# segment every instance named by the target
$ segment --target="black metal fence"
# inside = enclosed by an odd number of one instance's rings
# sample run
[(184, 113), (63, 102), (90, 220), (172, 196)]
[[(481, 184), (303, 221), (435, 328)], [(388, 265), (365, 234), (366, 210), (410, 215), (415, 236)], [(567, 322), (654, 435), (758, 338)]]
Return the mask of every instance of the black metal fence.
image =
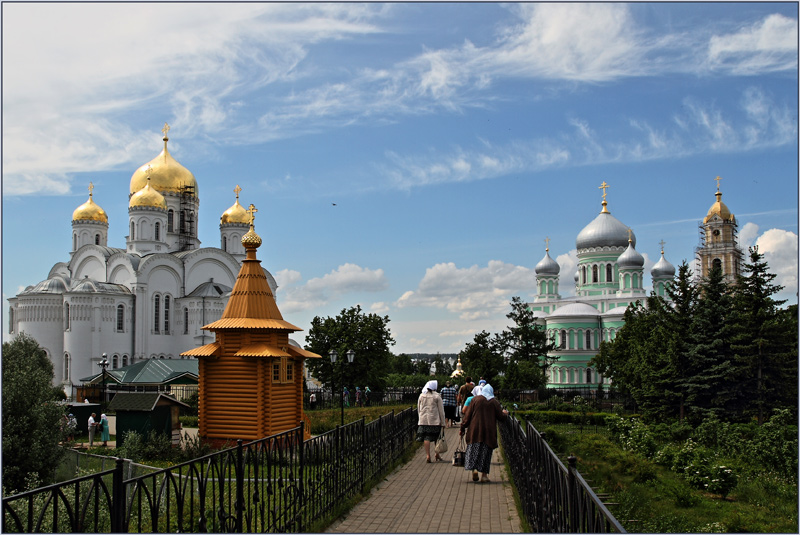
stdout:
[(93, 533), (116, 532), (164, 533), (179, 532), (304, 532), (313, 523), (335, 513), (335, 507), (359, 493), (368, 482), (383, 474), (411, 446), (417, 422), (416, 409), (408, 409), (397, 414), (391, 413), (369, 423), (362, 419), (303, 442), (303, 426), (247, 444), (240, 441), (236, 446), (168, 468), (125, 480), (123, 459), (117, 459), (115, 468), (66, 482), (3, 498), (2, 532)]
[(534, 531), (548, 533), (606, 533), (610, 532), (627, 533), (624, 529), (577, 471), (575, 457), (570, 457), (566, 467), (548, 445), (543, 437), (530, 422), (521, 423), (512, 415), (500, 427), (502, 444), (520, 500), (523, 513)]
[[(421, 388), (417, 387), (395, 387), (370, 392), (368, 398), (362, 394), (362, 406), (382, 406), (406, 403), (415, 407), (420, 394)], [(347, 399), (340, 399), (339, 395), (334, 393), (329, 389), (309, 389), (305, 391), (304, 410), (340, 408), (342, 402), (348, 407), (356, 406), (356, 391), (350, 391)], [(317, 400), (312, 408), (310, 397), (313, 392)]]

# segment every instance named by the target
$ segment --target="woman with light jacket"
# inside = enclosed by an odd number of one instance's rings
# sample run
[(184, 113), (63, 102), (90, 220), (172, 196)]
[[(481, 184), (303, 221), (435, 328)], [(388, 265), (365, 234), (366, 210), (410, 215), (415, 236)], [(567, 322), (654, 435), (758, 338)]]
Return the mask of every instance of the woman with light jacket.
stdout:
[[(443, 403), (441, 396), (437, 391), (438, 383), (436, 380), (430, 380), (423, 388), (418, 400), (418, 426), (416, 440), (424, 443), (427, 464), (431, 462), (430, 449), (430, 442), (438, 439), (445, 423), (445, 419)], [(442, 460), (438, 453), (434, 454), (436, 462)]]

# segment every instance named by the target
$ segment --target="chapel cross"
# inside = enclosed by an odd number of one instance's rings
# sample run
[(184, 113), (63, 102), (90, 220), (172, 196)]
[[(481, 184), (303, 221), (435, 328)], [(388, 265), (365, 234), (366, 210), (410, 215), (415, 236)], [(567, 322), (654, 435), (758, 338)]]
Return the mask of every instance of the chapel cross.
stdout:
[(164, 126), (162, 129), (162, 133), (163, 133), (165, 138), (167, 138), (168, 132), (171, 129), (166, 121), (164, 124)]
[(722, 180), (722, 177), (718, 176), (714, 179), (717, 183), (717, 190), (719, 193), (720, 189), (720, 185), (719, 181)]
[(628, 241), (631, 242), (632, 242), (632, 230), (629, 226), (627, 229), (628, 235)]
[(254, 224), (255, 213), (258, 211), (255, 207), (254, 204), (250, 204), (249, 209), (245, 211), (250, 214), (250, 224), (252, 228)]
[(92, 194), (94, 187), (92, 182), (91, 181), (88, 189), (90, 194), (90, 198), (92, 195)]
[(550, 238), (548, 237), (545, 238), (546, 247), (546, 251), (549, 251), (549, 244)]
[(235, 191), (237, 202), (239, 198), (239, 193), (241, 190), (240, 185), (239, 187), (238, 183), (234, 189), (234, 193)]
[(599, 189), (603, 189), (603, 199), (605, 202), (606, 196), (607, 194), (606, 189), (610, 187), (604, 180), (599, 188)]
[(661, 247), (661, 252), (663, 255), (663, 252), (664, 246), (666, 242), (662, 239), (659, 243)]

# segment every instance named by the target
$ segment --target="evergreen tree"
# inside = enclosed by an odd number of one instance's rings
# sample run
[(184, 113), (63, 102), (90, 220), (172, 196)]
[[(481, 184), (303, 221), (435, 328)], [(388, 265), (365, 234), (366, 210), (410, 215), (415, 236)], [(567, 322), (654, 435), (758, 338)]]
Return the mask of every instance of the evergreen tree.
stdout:
[(474, 336), (473, 342), (467, 344), (465, 348), (458, 355), (461, 361), (465, 374), (474, 378), (477, 383), (477, 377), (483, 377), (490, 380), (499, 374), (503, 367), (503, 357), (497, 346), (496, 337), (493, 338), (491, 334), (484, 330)]
[(755, 415), (761, 425), (770, 409), (790, 404), (796, 406), (796, 397), (792, 400), (785, 399), (786, 381), (797, 383), (797, 331), (789, 332), (794, 322), (786, 321), (779, 308), (785, 301), (774, 300), (773, 296), (781, 290), (781, 286), (773, 284), (776, 275), (768, 271), (768, 265), (756, 247), (749, 248), (749, 262), (743, 266), (743, 274), (738, 277), (731, 316), (733, 331), (731, 347), (734, 353), (734, 365), (726, 379), (730, 388), (720, 398), (728, 410), (745, 417)]
[(506, 316), (514, 323), (496, 337), (497, 344), (507, 362), (504, 388), (520, 388), (533, 389), (543, 387), (547, 384), (547, 372), (549, 368), (558, 358), (548, 354), (556, 349), (555, 344), (548, 338), (544, 327), (537, 323), (535, 315), (520, 297), (514, 296), (511, 302), (511, 310)]
[(720, 266), (714, 265), (699, 287), (699, 299), (692, 318), (688, 337), (690, 341), (688, 356), (689, 372), (687, 382), (687, 396), (691, 405), (700, 412), (714, 411), (721, 418), (723, 409), (717, 401), (719, 393), (727, 389), (726, 378), (732, 366), (732, 356), (730, 347), (731, 329), (728, 320), (731, 308), (731, 294)]
[(59, 429), (65, 412), (56, 404), (57, 390), (52, 384), (54, 373), (51, 361), (35, 340), (22, 333), (12, 341), (3, 344), (2, 361), (2, 482), (5, 489), (11, 491), (25, 490), (27, 480), (34, 473), (39, 482), (49, 485), (64, 453), (58, 445), (63, 436)]

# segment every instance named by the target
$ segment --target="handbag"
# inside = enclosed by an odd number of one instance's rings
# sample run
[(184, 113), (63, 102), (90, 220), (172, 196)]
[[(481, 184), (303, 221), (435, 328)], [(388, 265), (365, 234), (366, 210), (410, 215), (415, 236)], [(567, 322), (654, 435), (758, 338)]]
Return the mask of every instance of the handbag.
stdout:
[(435, 444), (435, 453), (440, 454), (444, 453), (448, 451), (448, 445), (444, 434), (444, 430), (442, 429), (440, 436), (437, 440)]
[(454, 466), (463, 467), (465, 464), (465, 450), (464, 437), (462, 436), (459, 444), (456, 449), (453, 453), (452, 460), (452, 465)]

